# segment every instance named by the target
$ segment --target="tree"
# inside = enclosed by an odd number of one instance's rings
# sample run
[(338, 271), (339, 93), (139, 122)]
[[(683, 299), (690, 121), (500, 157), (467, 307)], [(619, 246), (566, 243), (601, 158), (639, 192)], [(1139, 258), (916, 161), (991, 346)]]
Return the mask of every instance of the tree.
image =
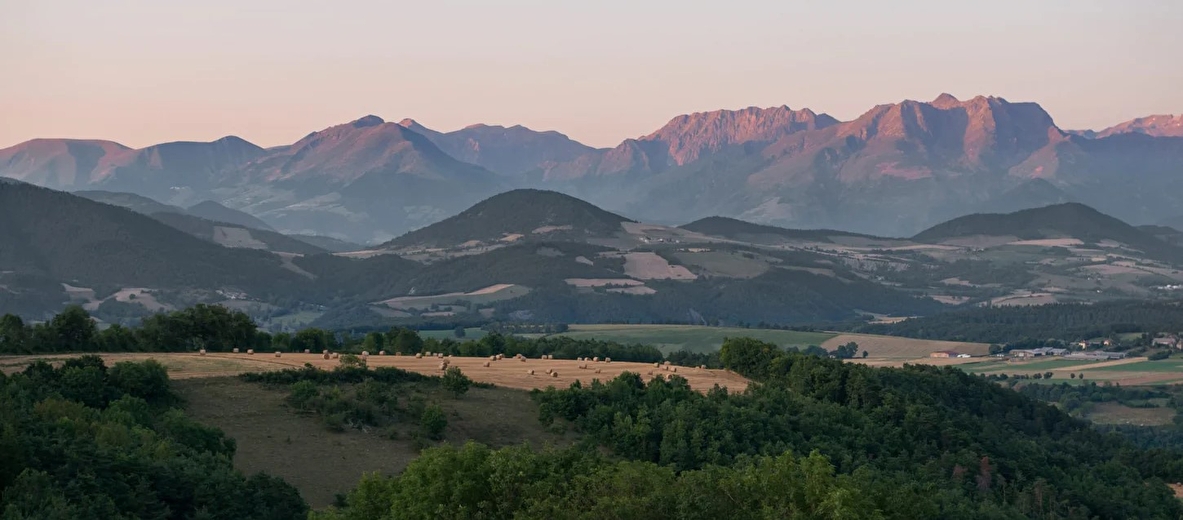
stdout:
[(442, 377), (442, 386), (458, 398), (467, 392), (472, 382), (458, 367), (451, 367), (447, 369)]
[(464, 338), (466, 335), (466, 331), (464, 325), (459, 325), (454, 329), (453, 333), (456, 338)]
[(90, 316), (81, 306), (71, 305), (66, 308), (51, 320), (48, 327), (48, 331), (54, 341), (55, 351), (86, 351), (93, 350), (95, 337), (97, 333), (97, 328)]
[(864, 350), (863, 350), (861, 354), (862, 359), (866, 359), (867, 358), (869, 354), (868, 351)]
[(441, 440), (447, 425), (447, 418), (442, 408), (437, 405), (433, 404), (427, 406), (424, 410), (420, 418), (420, 429), (422, 434), (429, 439), (434, 440)]

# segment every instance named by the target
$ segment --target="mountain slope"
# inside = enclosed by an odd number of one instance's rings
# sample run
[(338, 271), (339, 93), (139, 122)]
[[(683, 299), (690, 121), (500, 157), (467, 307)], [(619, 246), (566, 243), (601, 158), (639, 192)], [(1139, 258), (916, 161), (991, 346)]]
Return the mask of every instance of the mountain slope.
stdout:
[(1023, 240), (1032, 240), (1062, 238), (1076, 238), (1086, 243), (1095, 243), (1105, 240), (1111, 240), (1141, 251), (1151, 258), (1171, 262), (1183, 261), (1183, 250), (1160, 240), (1151, 234), (1079, 203), (1068, 203), (1004, 214), (974, 214), (951, 220), (928, 229), (913, 237), (914, 242), (939, 243), (952, 239), (976, 236), (1008, 236)]
[(236, 186), (222, 190), (224, 203), (263, 218), (285, 232), (307, 234), (344, 234), (357, 241), (384, 240), (410, 229), (438, 221), (497, 191), (499, 180), (491, 171), (451, 158), (425, 137), (394, 123), (387, 123), (375, 116), (367, 116), (349, 123), (314, 132), (292, 145), (276, 149), (243, 167)]
[(185, 212), (190, 215), (211, 221), (229, 223), (252, 229), (274, 231), (274, 229), (258, 218), (244, 212), (232, 209), (213, 201), (207, 200), (187, 208)]
[(223, 287), (258, 293), (282, 292), (301, 277), (283, 268), (279, 258), (269, 253), (221, 247), (189, 235), (151, 218), (126, 209), (96, 202), (69, 194), (26, 185), (1, 184), (0, 190), (0, 235), (0, 271), (13, 271), (77, 285), (110, 285), (122, 287), (190, 288), (211, 289)]
[[(404, 235), (383, 245), (387, 248), (426, 247), (450, 247), (473, 241), (488, 243), (537, 239), (554, 240), (558, 238), (581, 239), (613, 236), (622, 231), (621, 222), (632, 222), (626, 218), (603, 210), (582, 200), (556, 192), (530, 189), (519, 189), (496, 195), (480, 202), (455, 216)], [(506, 238), (513, 235), (521, 235), (516, 238)]]
[(835, 237), (846, 237), (879, 240), (895, 240), (885, 238), (833, 230), (811, 230), (789, 229), (752, 223), (732, 218), (715, 216), (697, 220), (678, 227), (691, 231), (707, 235), (727, 238), (740, 241), (765, 244), (782, 240), (790, 240), (833, 243)]
[(1079, 135), (1091, 138), (1101, 138), (1119, 134), (1136, 133), (1159, 137), (1183, 137), (1183, 115), (1154, 115), (1138, 118), (1118, 124), (1100, 131), (1093, 131), (1089, 130), (1074, 132)]
[(183, 232), (225, 247), (234, 248), (250, 249), (299, 254), (321, 254), (329, 251), (300, 240), (276, 232), (252, 228), (233, 223), (214, 221), (191, 215), (166, 212), (150, 215), (155, 219)]
[(151, 198), (131, 193), (100, 190), (86, 190), (74, 192), (75, 195), (99, 202), (125, 208), (141, 214), (148, 215), (159, 213), (171, 213), (184, 214), (188, 211), (181, 207), (162, 203)]
[(101, 164), (132, 150), (116, 142), (97, 140), (58, 139), (35, 139), (4, 149), (0, 151), (0, 176), (8, 177), (34, 184), (60, 189), (75, 188), (85, 186), (92, 182), (91, 176)]
[(553, 131), (535, 131), (520, 125), (509, 127), (479, 124), (469, 126), (459, 130), (443, 133), (429, 129), (410, 119), (405, 119), (398, 124), (425, 136), (446, 153), (459, 160), (481, 166), (502, 175), (516, 176), (547, 165), (574, 160), (584, 154), (593, 153), (595, 149), (575, 141), (560, 133)]

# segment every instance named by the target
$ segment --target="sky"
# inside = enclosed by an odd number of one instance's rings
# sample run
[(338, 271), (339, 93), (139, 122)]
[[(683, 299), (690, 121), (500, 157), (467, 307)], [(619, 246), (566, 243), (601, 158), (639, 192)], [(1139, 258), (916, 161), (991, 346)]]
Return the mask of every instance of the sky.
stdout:
[(1183, 112), (1183, 2), (1176, 0), (813, 1), (515, 0), (370, 0), (203, 0), (199, 2), (141, 0), (0, 0), (0, 148), (38, 137), (102, 138), (137, 147), (174, 140), (211, 140), (234, 134), (266, 147), (290, 143), (315, 130), (373, 114), (394, 122), (407, 116), (443, 132), (476, 123), (522, 125), (538, 130), (557, 130), (589, 145), (604, 147), (654, 131), (675, 115), (698, 111), (786, 105), (853, 119), (876, 104), (932, 99), (945, 91), (963, 99), (982, 94), (1040, 103), (1064, 129), (1101, 128), (1140, 116)]

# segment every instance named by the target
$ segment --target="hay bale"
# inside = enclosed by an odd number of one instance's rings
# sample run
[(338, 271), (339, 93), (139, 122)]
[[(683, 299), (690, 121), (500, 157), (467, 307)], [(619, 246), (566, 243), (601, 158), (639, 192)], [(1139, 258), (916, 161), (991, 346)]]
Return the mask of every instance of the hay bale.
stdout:
[(495, 355), (493, 356), (489, 356), (489, 361), (493, 361), (496, 360), (496, 356)]
[(378, 355), (380, 356), (384, 356), (386, 355), (386, 351), (385, 350), (381, 350)]
[(275, 353), (275, 357), (279, 358), (282, 356), (282, 352), (280, 351), (276, 351)]
[(648, 371), (648, 375), (650, 375), (650, 376), (654, 375), (654, 371), (650, 370), (652, 371)]
[(240, 349), (238, 348), (233, 348), (232, 351), (234, 353), (239, 353), (240, 351)]
[(206, 349), (200, 349), (199, 351), (199, 355), (202, 356), (206, 355)]
[(361, 357), (364, 358), (368, 357), (369, 354), (368, 351), (362, 351), (361, 353)]
[(551, 375), (553, 378), (557, 378), (559, 375), (557, 371), (553, 371), (551, 374)]
[(403, 354), (400, 352), (396, 351), (395, 353), (394, 351), (394, 356), (400, 356)]
[(490, 361), (487, 361), (483, 363), (484, 368), (485, 367), (490, 367), (491, 363)]
[(528, 375), (534, 375), (534, 370), (532, 369), (528, 369), (527, 372)]
[(253, 355), (254, 354), (254, 350), (252, 349), (248, 349), (246, 353), (249, 355)]
[(304, 354), (310, 354), (310, 349), (304, 349)]
[(423, 358), (423, 354), (421, 353), (416, 353), (415, 356), (416, 359), (421, 359)]
[(705, 364), (699, 366), (700, 369), (705, 370), (707, 368)]
[(598, 374), (600, 374), (602, 370), (602, 369), (597, 368), (596, 370), (595, 368), (595, 373)]
[(671, 365), (671, 362), (670, 361), (666, 361), (663, 363), (667, 366)]
[(330, 359), (330, 355), (328, 351), (325, 351), (322, 355), (324, 360), (328, 360)]
[(448, 364), (446, 363), (440, 363), (439, 365), (439, 369), (442, 371), (447, 369), (448, 368)]
[(676, 373), (677, 371), (677, 367), (673, 367), (672, 366), (671, 371)]
[(340, 353), (333, 353), (332, 355), (332, 359), (339, 359), (340, 357)]
[(525, 362), (528, 360), (524, 357), (521, 357), (519, 358), (521, 362)]
[(655, 369), (661, 366), (660, 363), (655, 362), (653, 365)]
[(326, 349), (321, 352), (325, 355), (331, 354), (329, 353), (331, 352), (327, 349)]
[(611, 361), (612, 361), (610, 357), (606, 357), (605, 359), (605, 363), (611, 363)]
[(596, 356), (592, 358), (593, 363), (594, 362), (600, 362), (600, 358), (597, 356)]

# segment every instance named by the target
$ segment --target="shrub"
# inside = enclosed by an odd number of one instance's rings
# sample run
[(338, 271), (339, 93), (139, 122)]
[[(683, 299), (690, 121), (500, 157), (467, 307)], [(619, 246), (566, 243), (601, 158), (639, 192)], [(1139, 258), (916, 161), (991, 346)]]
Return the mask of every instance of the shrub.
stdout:
[(440, 406), (432, 404), (426, 407), (420, 419), (420, 426), (422, 435), (433, 440), (441, 440), (447, 425), (447, 420), (444, 412)]

